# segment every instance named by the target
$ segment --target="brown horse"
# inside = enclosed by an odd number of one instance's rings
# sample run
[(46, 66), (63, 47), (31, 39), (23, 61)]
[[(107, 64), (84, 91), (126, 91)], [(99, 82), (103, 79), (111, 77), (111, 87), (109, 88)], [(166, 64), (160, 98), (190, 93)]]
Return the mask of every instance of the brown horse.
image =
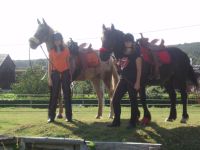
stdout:
[[(97, 51), (92, 50), (98, 57), (100, 63), (98, 66), (94, 67), (82, 67), (77, 77), (75, 78), (72, 76), (73, 80), (79, 81), (90, 80), (92, 83), (95, 90), (97, 94), (98, 100), (98, 112), (96, 118), (98, 119), (102, 117), (103, 105), (104, 98), (103, 97), (103, 89), (101, 85), (102, 80), (106, 87), (107, 88), (110, 99), (111, 100), (115, 88), (118, 81), (118, 77), (116, 69), (112, 59), (109, 59), (109, 60), (105, 62), (101, 61), (99, 56), (99, 52)], [(51, 49), (53, 42), (51, 37), (54, 32), (54, 30), (46, 23), (44, 19), (42, 24), (39, 20), (37, 20), (39, 25), (36, 32), (33, 37), (29, 39), (30, 46), (32, 49), (36, 49), (37, 47), (43, 43), (45, 43), (48, 51)], [(73, 76), (78, 67), (80, 70), (80, 67), (75, 64), (75, 60), (76, 56), (72, 54), (70, 58), (70, 69)], [(112, 118), (114, 114), (113, 111), (112, 105), (110, 105), (110, 113), (109, 117)], [(59, 101), (59, 116), (62, 112), (62, 103), (63, 102)], [(84, 51), (84, 49), (89, 49), (82, 46), (81, 45), (81, 50)], [(81, 58), (84, 55), (80, 55)], [(91, 47), (89, 47), (90, 49), (91, 51)], [(82, 59), (83, 60), (86, 58)]]

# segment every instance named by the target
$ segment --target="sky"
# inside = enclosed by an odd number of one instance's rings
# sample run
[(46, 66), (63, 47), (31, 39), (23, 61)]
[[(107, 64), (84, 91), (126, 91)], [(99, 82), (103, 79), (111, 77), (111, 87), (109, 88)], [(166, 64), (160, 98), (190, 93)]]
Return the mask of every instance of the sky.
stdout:
[[(196, 42), (200, 42), (200, 8), (198, 0), (0, 0), (0, 17), (1, 21), (0, 28), (0, 54), (9, 54), (13, 60), (25, 60), (29, 58), (28, 49), (29, 51), (29, 46), (28, 39), (34, 35), (38, 25), (36, 20), (44, 18), (46, 21), (53, 29), (62, 33), (66, 42), (70, 37), (79, 43), (86, 42), (91, 43), (95, 49), (99, 49), (101, 47), (102, 25), (104, 24), (108, 27), (114, 24), (115, 28), (121, 30), (126, 33), (129, 32), (133, 34), (135, 38), (139, 38), (139, 33), (143, 33), (144, 36), (150, 39), (158, 38), (159, 39), (164, 38), (166, 45)], [(31, 50), (31, 59), (46, 58), (39, 47), (35, 50)], [(41, 45), (45, 48), (45, 45)]]

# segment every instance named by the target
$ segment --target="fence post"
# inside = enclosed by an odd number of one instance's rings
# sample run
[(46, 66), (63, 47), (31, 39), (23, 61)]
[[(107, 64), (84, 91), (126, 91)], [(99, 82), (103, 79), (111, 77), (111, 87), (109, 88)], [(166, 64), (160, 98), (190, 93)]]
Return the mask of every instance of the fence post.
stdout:
[(31, 99), (30, 102), (30, 106), (32, 109), (32, 104), (33, 104)]

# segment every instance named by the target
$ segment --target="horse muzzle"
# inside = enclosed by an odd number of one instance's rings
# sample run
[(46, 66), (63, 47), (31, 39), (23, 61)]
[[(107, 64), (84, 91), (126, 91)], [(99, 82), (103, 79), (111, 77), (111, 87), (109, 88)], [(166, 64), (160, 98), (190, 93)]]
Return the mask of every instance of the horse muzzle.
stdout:
[(41, 43), (37, 38), (33, 37), (29, 39), (29, 44), (32, 49), (36, 49)]

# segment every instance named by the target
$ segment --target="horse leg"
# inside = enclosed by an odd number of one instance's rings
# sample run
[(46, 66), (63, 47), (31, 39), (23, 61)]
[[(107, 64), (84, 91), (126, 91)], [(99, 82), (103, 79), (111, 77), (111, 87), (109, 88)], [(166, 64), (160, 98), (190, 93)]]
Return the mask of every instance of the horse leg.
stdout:
[[(62, 116), (63, 112), (63, 104), (62, 95), (64, 94), (61, 94), (61, 87), (60, 87), (58, 99), (58, 104), (59, 110), (57, 116), (58, 119), (62, 119), (63, 118), (63, 114)], [(70, 96), (73, 96), (73, 88), (70, 90), (72, 91), (72, 95)]]
[(110, 109), (109, 118), (112, 119), (114, 118), (114, 110), (112, 102), (113, 92), (114, 94), (114, 88), (113, 90), (114, 87), (112, 85), (112, 80), (111, 82), (112, 76), (110, 76), (111, 74), (110, 75), (107, 73), (104, 78), (103, 80), (106, 87), (107, 88), (110, 100)]
[(175, 120), (176, 120), (177, 116), (176, 107), (176, 93), (174, 88), (172, 84), (173, 83), (170, 83), (165, 87), (169, 95), (171, 106), (170, 110), (170, 114), (168, 118), (165, 120), (171, 122)]
[(59, 111), (57, 115), (58, 120), (59, 119), (62, 119), (63, 117), (62, 113), (63, 115), (63, 103), (61, 93), (61, 87), (60, 87), (58, 99), (58, 103)]
[(145, 86), (141, 86), (141, 88), (139, 92), (140, 98), (144, 112), (144, 115), (142, 120), (141, 121), (142, 126), (143, 125), (147, 125), (151, 120), (151, 115), (149, 110), (148, 109), (146, 102), (146, 97)]
[(91, 80), (93, 84), (93, 86), (96, 92), (98, 99), (98, 113), (96, 117), (96, 119), (100, 119), (102, 117), (103, 107), (103, 89), (101, 87), (100, 78), (98, 77), (96, 78), (95, 78)]
[(182, 116), (181, 123), (187, 123), (187, 121), (189, 118), (189, 116), (187, 112), (187, 94), (186, 89), (182, 89), (180, 90), (181, 94), (181, 98), (183, 105), (183, 111)]

